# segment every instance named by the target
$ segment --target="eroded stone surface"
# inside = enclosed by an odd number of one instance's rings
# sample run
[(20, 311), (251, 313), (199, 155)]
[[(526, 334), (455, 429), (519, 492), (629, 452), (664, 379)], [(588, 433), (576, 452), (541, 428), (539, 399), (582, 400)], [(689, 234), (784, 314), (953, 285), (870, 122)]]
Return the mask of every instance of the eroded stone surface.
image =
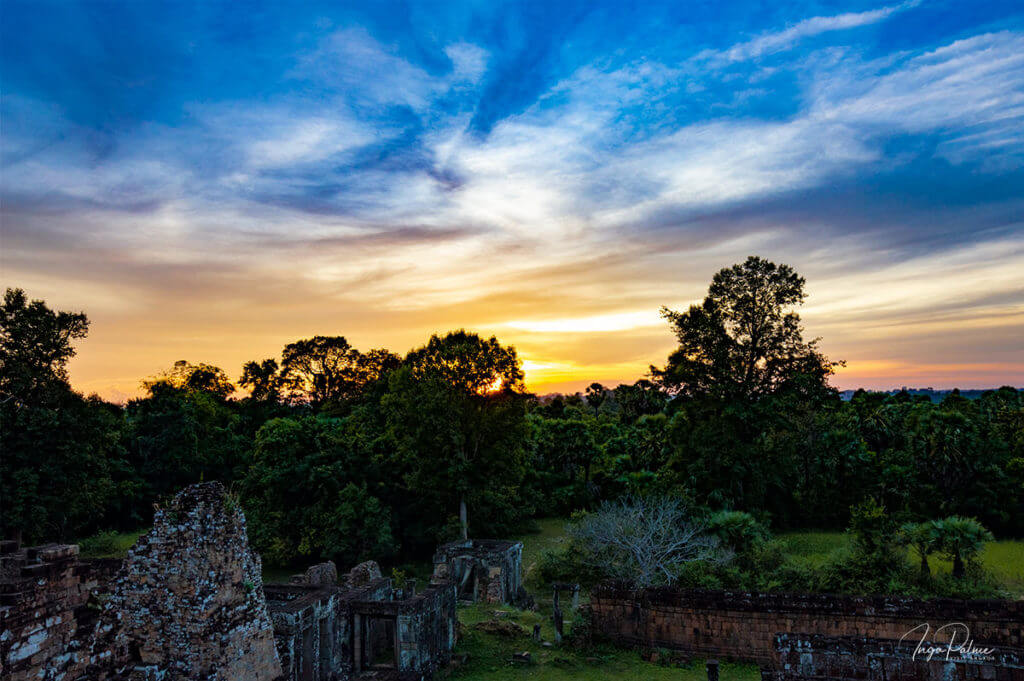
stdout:
[(153, 528), (132, 547), (116, 579), (104, 618), (112, 628), (114, 658), (125, 658), (129, 664), (154, 668), (172, 678), (242, 679), (256, 681), (276, 679), (281, 673), (274, 646), (273, 631), (263, 595), (260, 557), (249, 547), (243, 513), (220, 483), (212, 482), (188, 487), (177, 495), (169, 508), (156, 511)]
[(379, 566), (375, 561), (371, 560), (358, 564), (349, 571), (346, 580), (349, 587), (359, 587), (364, 586), (382, 578), (382, 574)]
[[(260, 559), (248, 546), (244, 515), (218, 482), (191, 486), (178, 494), (168, 508), (156, 511), (153, 528), (132, 547), (115, 576), (100, 580), (101, 568), (76, 561), (77, 547), (52, 545), (4, 555), (2, 588), (5, 598), (0, 615), (7, 640), (0, 642), (4, 678), (58, 681), (124, 679), (271, 681), (282, 675), (263, 592)], [(18, 579), (9, 578), (16, 570)]]
[(280, 658), (286, 679), (293, 681), (308, 679), (397, 678), (422, 679), (450, 661), (456, 633), (455, 587), (447, 582), (440, 582), (419, 593), (413, 588), (395, 589), (390, 579), (382, 578), (376, 563), (369, 561), (352, 570), (342, 584), (320, 584), (298, 583), (265, 585)]
[(792, 633), (777, 635), (774, 640), (777, 659), (773, 666), (762, 671), (762, 681), (966, 681), (1008, 679), (1024, 679), (1024, 648), (994, 647), (980, 651), (959, 649), (966, 641), (954, 641), (951, 648), (949, 639), (923, 641), (919, 639), (899, 641), (873, 638)]
[(532, 606), (532, 600), (524, 589), (522, 581), (522, 542), (495, 540), (463, 540), (445, 544), (438, 549), (433, 558), (434, 567), (433, 580), (450, 580), (456, 584), (459, 599), (492, 603), (506, 603), (526, 608)]

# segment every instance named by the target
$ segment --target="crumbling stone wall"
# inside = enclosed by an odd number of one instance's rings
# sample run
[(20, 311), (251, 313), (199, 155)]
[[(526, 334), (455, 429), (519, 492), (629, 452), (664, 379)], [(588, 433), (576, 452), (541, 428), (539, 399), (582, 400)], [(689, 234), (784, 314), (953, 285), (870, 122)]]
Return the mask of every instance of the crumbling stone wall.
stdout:
[(119, 679), (214, 679), (222, 681), (273, 681), (281, 674), (263, 593), (260, 558), (249, 548), (243, 514), (218, 482), (191, 486), (178, 494), (168, 508), (156, 511), (153, 529), (137, 541), (124, 561), (77, 561), (77, 545), (50, 545), (22, 551), (7, 541), (0, 548), (0, 620), (4, 628), (0, 638), (3, 678), (63, 681)]
[(276, 645), (284, 676), (288, 681), (321, 680), (350, 677), (353, 671), (353, 639), (351, 602), (358, 600), (382, 600), (391, 596), (391, 581), (379, 577), (357, 588), (349, 588), (338, 584), (318, 583), (266, 584), (265, 589), (269, 610), (273, 624)]
[(948, 599), (922, 600), (896, 597), (853, 597), (818, 594), (779, 594), (671, 589), (652, 589), (637, 591), (607, 585), (592, 592), (590, 606), (595, 632), (623, 645), (670, 648), (699, 655), (751, 661), (771, 666), (775, 659), (774, 640), (775, 634), (796, 632), (842, 637), (864, 637), (897, 640), (913, 627), (928, 622), (933, 629), (950, 622), (964, 622), (970, 627), (972, 636), (978, 643), (1009, 647), (1024, 647), (1024, 601), (964, 601)]
[(15, 541), (0, 542), (0, 677), (14, 681), (25, 679), (60, 678), (75, 670), (83, 632), (89, 632), (99, 610), (99, 602), (90, 599), (110, 577), (110, 561), (78, 562), (78, 546), (53, 544), (23, 549)]
[(127, 666), (139, 678), (182, 679), (216, 679), (222, 681), (270, 681), (282, 675), (274, 644), (273, 631), (263, 594), (260, 558), (248, 545), (244, 514), (219, 482), (193, 485), (178, 493), (168, 508), (156, 510), (153, 528), (131, 548), (111, 587), (111, 592), (91, 644), (92, 652), (110, 673)]
[(456, 586), (459, 599), (466, 600), (523, 605), (530, 599), (522, 584), (522, 542), (494, 540), (463, 540), (442, 545), (435, 554), (433, 559), (434, 567), (433, 580), (451, 580)]
[(1024, 648), (999, 647), (986, 654), (965, 654), (955, 649), (946, 655), (946, 641), (925, 642), (922, 651), (932, 646), (942, 651), (932, 656), (915, 651), (921, 638), (903, 642), (864, 637), (842, 637), (800, 634), (780, 634), (775, 637), (775, 647), (778, 658), (775, 668), (763, 670), (763, 681), (972, 681), (983, 679), (1006, 681), (1024, 681)]
[(396, 672), (412, 672), (422, 677), (428, 676), (449, 662), (456, 640), (456, 586), (449, 582), (439, 582), (431, 585), (421, 593), (409, 594), (399, 590), (393, 590), (391, 599), (352, 602), (355, 661), (354, 668), (357, 673), (368, 668), (364, 658), (366, 638), (371, 634), (368, 625), (374, 618), (394, 621)]
[[(319, 681), (354, 678), (370, 670), (366, 647), (383, 647), (393, 651), (393, 665), (386, 671), (376, 668), (373, 673), (424, 678), (448, 662), (455, 643), (456, 617), (455, 586), (447, 582), (438, 583), (417, 594), (414, 587), (395, 589), (390, 579), (382, 578), (378, 566), (371, 561), (354, 567), (341, 584), (324, 583), (307, 577), (290, 584), (268, 584), (265, 588), (285, 678), (289, 681)], [(324, 571), (311, 569), (306, 575), (319, 575)], [(390, 658), (380, 667), (389, 667)]]

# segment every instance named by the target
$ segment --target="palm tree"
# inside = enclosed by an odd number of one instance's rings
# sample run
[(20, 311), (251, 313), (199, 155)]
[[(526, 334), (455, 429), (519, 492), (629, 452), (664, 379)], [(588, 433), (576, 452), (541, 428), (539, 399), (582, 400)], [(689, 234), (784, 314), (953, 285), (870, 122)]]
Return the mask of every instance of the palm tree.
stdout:
[(962, 578), (965, 573), (965, 562), (972, 562), (986, 542), (994, 539), (992, 533), (982, 526), (976, 519), (957, 516), (953, 516), (937, 521), (933, 521), (938, 537), (938, 547), (953, 559), (953, 578)]
[(920, 570), (921, 578), (927, 580), (930, 576), (930, 567), (927, 558), (939, 548), (940, 534), (937, 521), (919, 523), (906, 523), (900, 527), (899, 539), (902, 545), (912, 547), (920, 558)]

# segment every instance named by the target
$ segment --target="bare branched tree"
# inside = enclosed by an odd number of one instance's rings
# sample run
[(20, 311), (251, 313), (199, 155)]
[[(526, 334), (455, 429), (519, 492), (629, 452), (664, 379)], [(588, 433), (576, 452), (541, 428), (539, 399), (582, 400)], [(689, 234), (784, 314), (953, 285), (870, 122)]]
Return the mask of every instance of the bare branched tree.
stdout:
[(641, 588), (673, 583), (679, 566), (690, 561), (724, 562), (731, 558), (731, 554), (720, 546), (718, 538), (706, 533), (706, 523), (689, 516), (686, 507), (680, 500), (667, 497), (628, 497), (616, 502), (609, 502), (570, 525), (568, 532), (582, 550), (583, 558), (608, 577), (632, 583)]

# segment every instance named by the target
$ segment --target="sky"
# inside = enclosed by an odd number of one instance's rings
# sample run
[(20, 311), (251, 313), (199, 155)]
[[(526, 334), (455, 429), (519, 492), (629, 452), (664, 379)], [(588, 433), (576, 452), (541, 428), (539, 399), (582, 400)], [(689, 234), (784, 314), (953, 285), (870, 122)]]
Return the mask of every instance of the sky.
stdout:
[(1024, 386), (1024, 4), (1018, 2), (789, 2), (400, 2), (4, 2), (0, 34), (0, 280), (60, 309), (85, 310), (92, 326), (69, 370), (75, 388), (119, 401), (139, 393), (139, 382), (181, 359), (214, 363), (236, 378), (244, 361), (278, 356), (285, 343), (317, 334), (346, 336), (357, 348), (385, 347), (403, 354), (436, 333), (465, 326), (517, 347), (529, 387), (541, 393), (637, 380), (672, 351), (674, 339), (658, 308), (682, 308), (703, 298), (713, 273), (754, 254), (791, 265), (807, 279), (804, 327), (830, 357), (848, 362), (832, 381), (840, 388)]

